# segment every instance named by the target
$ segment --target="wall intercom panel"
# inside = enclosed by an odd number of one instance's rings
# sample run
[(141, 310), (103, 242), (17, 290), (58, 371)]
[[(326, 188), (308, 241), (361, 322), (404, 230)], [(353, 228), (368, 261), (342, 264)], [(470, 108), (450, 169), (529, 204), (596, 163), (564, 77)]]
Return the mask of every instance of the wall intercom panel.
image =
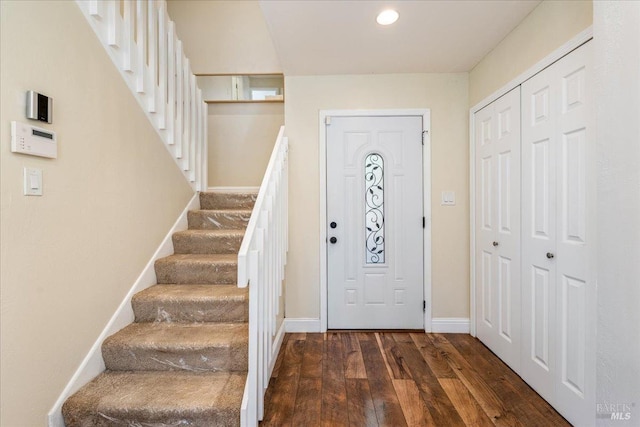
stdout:
[(55, 132), (49, 130), (18, 122), (12, 120), (11, 125), (11, 151), (13, 152), (36, 156), (50, 158), (57, 158), (57, 144)]

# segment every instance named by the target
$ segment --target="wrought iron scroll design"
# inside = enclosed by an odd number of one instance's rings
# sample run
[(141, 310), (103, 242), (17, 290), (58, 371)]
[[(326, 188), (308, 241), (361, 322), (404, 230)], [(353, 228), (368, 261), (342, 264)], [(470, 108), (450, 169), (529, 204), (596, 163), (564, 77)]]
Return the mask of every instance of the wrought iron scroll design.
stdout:
[(385, 241), (384, 208), (384, 160), (380, 154), (376, 153), (371, 153), (365, 159), (365, 194), (366, 264), (380, 264), (385, 262)]

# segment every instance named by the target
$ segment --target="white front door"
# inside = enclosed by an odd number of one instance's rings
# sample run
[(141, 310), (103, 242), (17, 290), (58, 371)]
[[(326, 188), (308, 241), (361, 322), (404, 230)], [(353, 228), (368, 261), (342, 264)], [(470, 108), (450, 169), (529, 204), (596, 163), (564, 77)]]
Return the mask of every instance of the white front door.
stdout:
[(423, 147), (422, 142), (423, 120), (421, 116), (369, 116), (365, 117), (332, 117), (326, 126), (327, 144), (327, 227), (328, 327), (335, 329), (358, 329), (375, 328), (422, 329), (424, 325), (423, 304), (424, 297), (423, 268)]
[(522, 84), (522, 213), (523, 347), (521, 376), (574, 425), (593, 426), (595, 401), (595, 339), (596, 287), (594, 270), (595, 264), (595, 146), (592, 113), (594, 105), (590, 96), (591, 74), (591, 43), (588, 43)]

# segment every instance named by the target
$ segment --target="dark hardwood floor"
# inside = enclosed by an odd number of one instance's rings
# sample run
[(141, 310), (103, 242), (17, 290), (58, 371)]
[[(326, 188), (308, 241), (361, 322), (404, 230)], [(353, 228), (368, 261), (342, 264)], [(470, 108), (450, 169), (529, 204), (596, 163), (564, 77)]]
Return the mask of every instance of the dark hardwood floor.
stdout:
[(320, 334), (287, 334), (284, 339), (265, 398), (265, 416), (261, 426), (391, 426), (395, 427), (404, 426), (570, 426), (565, 420), (521, 379), (481, 343), (471, 336), (462, 334), (433, 334), (398, 332), (347, 332)]

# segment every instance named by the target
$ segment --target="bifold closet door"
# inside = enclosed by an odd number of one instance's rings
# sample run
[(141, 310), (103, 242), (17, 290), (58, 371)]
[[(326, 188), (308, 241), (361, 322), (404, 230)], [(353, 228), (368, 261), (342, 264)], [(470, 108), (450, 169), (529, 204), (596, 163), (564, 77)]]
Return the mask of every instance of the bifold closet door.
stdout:
[(476, 336), (514, 370), (518, 370), (520, 359), (520, 159), (520, 86), (492, 103), (475, 114), (475, 153), (476, 211), (475, 215), (476, 241), (475, 253), (476, 277)]
[(574, 425), (586, 426), (594, 424), (595, 409), (595, 234), (595, 160), (592, 118), (593, 104), (589, 91), (591, 83), (591, 45), (586, 44), (522, 84), (522, 335), (523, 343), (520, 375)]

